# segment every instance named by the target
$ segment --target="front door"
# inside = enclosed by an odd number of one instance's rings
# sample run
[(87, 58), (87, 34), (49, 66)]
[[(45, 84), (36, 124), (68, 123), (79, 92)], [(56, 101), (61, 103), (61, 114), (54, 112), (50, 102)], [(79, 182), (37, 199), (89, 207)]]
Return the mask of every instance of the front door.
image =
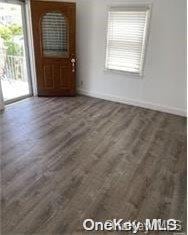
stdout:
[(34, 44), (36, 64), (37, 80), (38, 96), (71, 96), (75, 95), (76, 80), (75, 74), (76, 70), (75, 39), (75, 21), (76, 7), (75, 3), (55, 2), (49, 2), (33, 0), (31, 2), (32, 23), (33, 31)]

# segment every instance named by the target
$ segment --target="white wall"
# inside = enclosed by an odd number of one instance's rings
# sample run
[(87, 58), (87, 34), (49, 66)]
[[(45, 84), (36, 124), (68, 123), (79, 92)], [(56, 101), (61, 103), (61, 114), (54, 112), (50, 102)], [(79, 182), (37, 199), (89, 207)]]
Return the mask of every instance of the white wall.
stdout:
[[(152, 9), (152, 13), (150, 27), (150, 35), (147, 50), (144, 75), (142, 79), (123, 73), (104, 71), (106, 30), (107, 16), (107, 9), (109, 5), (119, 5), (127, 3), (127, 0), (122, 1), (112, 0), (77, 0), (77, 46), (78, 68), (78, 78), (79, 92), (93, 96), (100, 97), (106, 99), (115, 100), (140, 106), (182, 115), (186, 115), (186, 0), (153, 0)], [(138, 4), (146, 1), (141, 0), (136, 0)], [(128, 2), (136, 2), (133, 0)]]

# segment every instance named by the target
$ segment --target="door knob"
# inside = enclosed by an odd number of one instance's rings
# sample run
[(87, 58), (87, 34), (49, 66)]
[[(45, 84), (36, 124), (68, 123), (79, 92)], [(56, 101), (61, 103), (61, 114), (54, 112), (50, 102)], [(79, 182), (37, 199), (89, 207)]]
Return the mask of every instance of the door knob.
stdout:
[(72, 58), (71, 60), (72, 66), (72, 72), (75, 72), (75, 67), (76, 59)]

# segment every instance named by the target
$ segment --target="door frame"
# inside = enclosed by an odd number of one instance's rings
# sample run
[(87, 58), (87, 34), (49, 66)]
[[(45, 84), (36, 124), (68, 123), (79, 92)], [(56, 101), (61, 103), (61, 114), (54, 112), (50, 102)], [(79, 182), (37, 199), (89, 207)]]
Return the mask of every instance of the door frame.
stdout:
[(3, 101), (5, 105), (27, 98), (33, 96), (33, 82), (31, 74), (32, 66), (31, 68), (30, 53), (30, 47), (28, 33), (28, 26), (27, 22), (28, 18), (27, 10), (28, 6), (27, 7), (28, 2), (26, 0), (25, 2), (17, 0), (0, 0), (0, 2), (5, 3), (20, 5), (21, 6), (22, 22), (23, 29), (24, 43), (25, 55), (27, 71), (27, 77), (29, 88), (29, 94), (11, 99), (6, 101)]

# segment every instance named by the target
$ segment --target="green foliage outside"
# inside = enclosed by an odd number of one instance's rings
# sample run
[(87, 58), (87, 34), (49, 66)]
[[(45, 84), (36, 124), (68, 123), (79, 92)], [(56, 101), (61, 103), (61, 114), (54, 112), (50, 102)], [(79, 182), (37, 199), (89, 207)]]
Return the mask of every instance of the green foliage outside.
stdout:
[(14, 38), (15, 36), (19, 36), (23, 35), (22, 29), (19, 25), (15, 24), (13, 24), (9, 26), (0, 25), (0, 36), (4, 41), (5, 47), (8, 49), (6, 50), (8, 55), (15, 55), (22, 56), (23, 54), (23, 47), (18, 44), (14, 42)]

